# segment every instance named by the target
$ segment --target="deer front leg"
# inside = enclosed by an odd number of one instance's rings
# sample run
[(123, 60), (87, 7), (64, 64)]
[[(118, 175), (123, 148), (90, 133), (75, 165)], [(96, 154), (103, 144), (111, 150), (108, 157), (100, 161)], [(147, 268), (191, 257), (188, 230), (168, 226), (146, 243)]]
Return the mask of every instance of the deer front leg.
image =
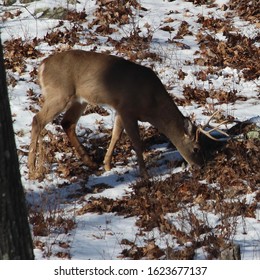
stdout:
[(139, 132), (139, 129), (137, 120), (133, 119), (126, 114), (123, 116), (121, 115), (124, 127), (129, 137), (132, 142), (134, 149), (136, 153), (141, 177), (145, 178), (143, 179), (148, 179), (149, 177), (146, 169), (145, 164), (143, 157), (142, 143), (141, 140)]
[(86, 152), (84, 147), (79, 141), (75, 132), (76, 125), (85, 108), (86, 108), (86, 103), (84, 103), (74, 102), (64, 115), (63, 119), (61, 123), (61, 124), (69, 139), (72, 146), (74, 146), (78, 155), (84, 164), (85, 164), (92, 169), (96, 169), (97, 168), (97, 164), (93, 162), (89, 155)]
[(116, 115), (112, 132), (112, 135), (110, 143), (105, 156), (104, 159), (104, 167), (106, 171), (112, 170), (111, 169), (111, 162), (114, 149), (117, 142), (120, 138), (124, 128), (123, 125), (122, 121), (119, 115)]

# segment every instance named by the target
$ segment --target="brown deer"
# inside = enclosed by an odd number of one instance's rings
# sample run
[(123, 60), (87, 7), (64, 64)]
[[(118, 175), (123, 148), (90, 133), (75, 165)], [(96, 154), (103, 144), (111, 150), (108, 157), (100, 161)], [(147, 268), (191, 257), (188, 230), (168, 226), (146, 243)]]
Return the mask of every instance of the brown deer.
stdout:
[(170, 139), (185, 160), (192, 166), (201, 166), (204, 161), (197, 135), (198, 128), (188, 118), (183, 116), (159, 79), (151, 69), (115, 56), (79, 50), (71, 50), (52, 55), (43, 61), (39, 69), (39, 80), (44, 100), (43, 108), (33, 118), (28, 164), (30, 177), (32, 178), (36, 168), (37, 149), (43, 128), (64, 110), (65, 112), (61, 124), (78, 155), (84, 163), (91, 168), (96, 168), (96, 164), (91, 159), (78, 139), (75, 132), (75, 128), (78, 120), (88, 104), (107, 104), (116, 110), (116, 114), (111, 141), (104, 159), (105, 170), (110, 170), (113, 150), (124, 128), (132, 142), (136, 154), (141, 176), (148, 177), (143, 157), (141, 141), (138, 126), (138, 121), (149, 122)]

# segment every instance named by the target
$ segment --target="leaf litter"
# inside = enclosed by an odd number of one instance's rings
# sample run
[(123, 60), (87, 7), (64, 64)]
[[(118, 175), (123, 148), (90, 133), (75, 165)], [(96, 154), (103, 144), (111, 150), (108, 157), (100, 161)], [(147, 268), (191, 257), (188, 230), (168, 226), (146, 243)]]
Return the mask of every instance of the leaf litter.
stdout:
[[(78, 219), (90, 215), (97, 219), (107, 215), (122, 218), (121, 222), (134, 218), (135, 233), (118, 241), (118, 252), (111, 258), (142, 259), (187, 259), (200, 258), (200, 252), (203, 247), (203, 258), (210, 259), (219, 258), (223, 250), (235, 240), (241, 227), (244, 235), (248, 235), (247, 220), (252, 219), (259, 221), (260, 188), (259, 159), (259, 134), (250, 132), (258, 130), (258, 126), (253, 124), (236, 132), (236, 137), (228, 142), (203, 169), (191, 170), (170, 165), (167, 160), (156, 163), (152, 162), (153, 157), (160, 160), (162, 152), (152, 146), (175, 151), (169, 141), (154, 128), (145, 126), (141, 130), (148, 166), (154, 170), (163, 166), (173, 172), (146, 181), (135, 178), (127, 180), (133, 176), (131, 172), (132, 165), (122, 174), (118, 165), (127, 166), (134, 155), (131, 143), (128, 138), (124, 135), (115, 151), (114, 161), (120, 163), (107, 175), (112, 178), (107, 181), (102, 168), (94, 174), (80, 163), (60, 127), (60, 118), (53, 122), (55, 129), (47, 130), (42, 148), (47, 156), (40, 159), (42, 167), (42, 181), (34, 182), (27, 182), (26, 159), (30, 142), (21, 140), (28, 135), (20, 130), (16, 132), (22, 165), (22, 175), (27, 194), (30, 211), (29, 219), (32, 226), (35, 247), (38, 258), (73, 258), (77, 255), (70, 234), (80, 230)], [(181, 11), (166, 9), (165, 18), (157, 29), (162, 32), (166, 42), (183, 52), (191, 51), (189, 38), (194, 38), (198, 45), (192, 59), (187, 59), (182, 67), (176, 70), (176, 74), (180, 81), (181, 98), (174, 96), (177, 105), (189, 107), (196, 103), (197, 108), (203, 108), (205, 115), (210, 115), (211, 107), (252, 101), (235, 87), (231, 89), (202, 87), (200, 82), (211, 85), (212, 77), (222, 78), (227, 68), (236, 69), (239, 74), (238, 82), (251, 81), (259, 87), (259, 33), (249, 37), (233, 25), (233, 13), (259, 28), (259, 6), (253, 6), (258, 1), (241, 1), (231, 0), (219, 5), (217, 1), (177, 1)], [(109, 53), (114, 52), (135, 61), (143, 63), (159, 71), (158, 65), (164, 61), (163, 49), (159, 52), (152, 46), (156, 40), (155, 29), (146, 17), (151, 7), (145, 2), (129, 1), (128, 6), (116, 6), (114, 1), (97, 1), (90, 19), (88, 10), (67, 10), (63, 17), (57, 20), (53, 28), (49, 29), (41, 36), (26, 40), (21, 37), (4, 39), (5, 58), (9, 87), (13, 92), (26, 78), (31, 88), (25, 91), (29, 105), (24, 111), (37, 112), (42, 101), (37, 92), (37, 64), (47, 53), (79, 47), (91, 50), (99, 50)], [(95, 128), (84, 129), (83, 121), (79, 124), (80, 138), (91, 155), (101, 166), (109, 138), (111, 123), (107, 126), (106, 121), (111, 119), (111, 112), (105, 108), (95, 107), (88, 107), (83, 119), (91, 115), (100, 116), (95, 121)], [(3, 12), (4, 23), (8, 23), (24, 14), (21, 10)], [(209, 13), (198, 13), (194, 19), (194, 25), (200, 26), (195, 30), (189, 14), (201, 6), (209, 9)], [(186, 66), (195, 65), (192, 71), (198, 82), (194, 84), (189, 79), (190, 73)], [(111, 192), (123, 184), (123, 193), (119, 195), (105, 196)], [(144, 22), (143, 26), (131, 26), (133, 19), (138, 18)], [(108, 220), (104, 230), (110, 231), (110, 238), (118, 236), (109, 226)], [(222, 17), (215, 17), (214, 8), (223, 11)], [(181, 12), (186, 16), (185, 20), (177, 18)], [(70, 201), (76, 201), (76, 209), (70, 205)], [(52, 207), (48, 204), (53, 199), (57, 200)], [(56, 241), (51, 245), (47, 242), (48, 238)], [(253, 99), (256, 104), (259, 99), (259, 94)], [(11, 96), (11, 103), (14, 109), (16, 105)], [(223, 116), (234, 120), (232, 114)], [(209, 105), (209, 98), (215, 102)], [(250, 139), (249, 133), (256, 136)], [(183, 4), (189, 2), (194, 6)], [(99, 236), (97, 232), (91, 236)], [(67, 213), (65, 205), (69, 206)]]

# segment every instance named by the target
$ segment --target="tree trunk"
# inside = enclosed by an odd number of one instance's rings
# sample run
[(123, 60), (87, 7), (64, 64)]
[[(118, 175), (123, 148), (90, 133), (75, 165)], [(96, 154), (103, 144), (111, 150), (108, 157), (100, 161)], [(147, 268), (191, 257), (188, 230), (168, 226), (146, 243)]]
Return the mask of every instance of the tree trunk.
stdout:
[(21, 182), (18, 159), (17, 154), (9, 102), (6, 83), (6, 78), (3, 60), (3, 51), (0, 39), (0, 259), (34, 259), (32, 240), (27, 215), (27, 210), (23, 188)]

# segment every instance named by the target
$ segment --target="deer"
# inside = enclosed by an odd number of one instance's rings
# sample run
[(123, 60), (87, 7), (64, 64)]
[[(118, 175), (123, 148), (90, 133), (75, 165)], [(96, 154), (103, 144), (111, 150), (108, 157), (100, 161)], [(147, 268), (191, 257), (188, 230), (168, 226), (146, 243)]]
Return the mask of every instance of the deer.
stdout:
[(97, 105), (107, 105), (116, 111), (110, 144), (104, 158), (104, 169), (107, 171), (111, 170), (111, 164), (114, 148), (124, 130), (128, 134), (136, 154), (140, 175), (145, 178), (149, 178), (143, 156), (142, 143), (139, 132), (138, 121), (148, 122), (166, 136), (177, 149), (186, 162), (192, 167), (204, 165), (203, 147), (200, 146), (198, 134), (201, 129), (194, 124), (189, 117), (184, 116), (179, 109), (155, 72), (150, 68), (120, 57), (102, 53), (80, 50), (69, 50), (53, 54), (43, 60), (38, 71), (38, 78), (44, 100), (41, 110), (33, 117), (28, 159), (29, 177), (33, 177), (36, 167), (36, 160), (42, 131), (46, 125), (63, 112), (65, 111), (61, 124), (71, 144), (75, 149), (76, 153), (82, 162), (91, 169), (95, 170), (97, 165), (87, 152), (77, 137), (75, 130), (78, 121), (88, 104)]

